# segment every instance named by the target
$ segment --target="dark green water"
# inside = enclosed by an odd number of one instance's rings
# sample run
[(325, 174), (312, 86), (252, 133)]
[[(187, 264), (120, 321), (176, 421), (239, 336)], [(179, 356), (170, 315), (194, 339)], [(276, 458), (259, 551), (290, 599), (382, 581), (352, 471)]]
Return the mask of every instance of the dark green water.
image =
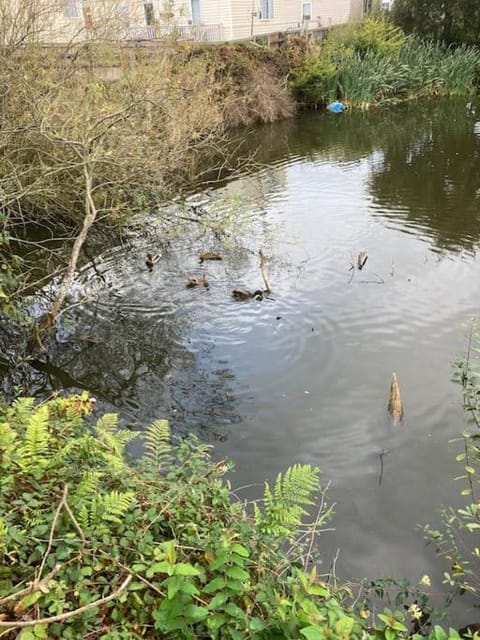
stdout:
[[(466, 348), (466, 326), (480, 308), (480, 105), (456, 101), (415, 103), (390, 110), (333, 116), (322, 113), (304, 114), (294, 120), (255, 130), (248, 143), (257, 150), (257, 167), (214, 193), (210, 209), (236, 212), (246, 223), (236, 231), (237, 240), (225, 242), (203, 234), (173, 242), (151, 274), (144, 267), (145, 252), (157, 249), (155, 239), (110, 250), (98, 258), (97, 267), (107, 280), (93, 299), (64, 315), (60, 344), (49, 375), (38, 384), (90, 389), (102, 408), (118, 410), (128, 424), (141, 425), (157, 417), (168, 417), (175, 431), (193, 431), (215, 446), (215, 457), (230, 456), (237, 462), (233, 485), (258, 485), (297, 461), (320, 466), (336, 506), (335, 531), (322, 537), (326, 571), (337, 548), (341, 549), (335, 569), (340, 576), (406, 575), (415, 583), (426, 573), (432, 577), (432, 593), (440, 595), (443, 569), (415, 529), (417, 523), (437, 522), (436, 510), (442, 503), (459, 502), (457, 485), (450, 479), (461, 472), (453, 463), (456, 447), (448, 443), (463, 426), (460, 389), (451, 382), (451, 362)], [(256, 253), (260, 245), (272, 259), (268, 267), (273, 294), (265, 301), (234, 302), (229, 293), (234, 286), (255, 289), (262, 286)], [(224, 261), (207, 264), (210, 289), (185, 289), (186, 277), (201, 274), (196, 252), (204, 248), (221, 250)], [(393, 427), (386, 412), (391, 374), (397, 372), (404, 400), (405, 418), (401, 426)], [(370, 255), (364, 271), (349, 271), (350, 262), (365, 247)], [(458, 604), (457, 613), (467, 623), (472, 616), (467, 602)], [(257, 497), (261, 489), (257, 486), (243, 490), (244, 497)], [(380, 452), (388, 450), (380, 485)], [(85, 282), (94, 275), (87, 267), (79, 277)], [(94, 342), (80, 340), (87, 334)]]

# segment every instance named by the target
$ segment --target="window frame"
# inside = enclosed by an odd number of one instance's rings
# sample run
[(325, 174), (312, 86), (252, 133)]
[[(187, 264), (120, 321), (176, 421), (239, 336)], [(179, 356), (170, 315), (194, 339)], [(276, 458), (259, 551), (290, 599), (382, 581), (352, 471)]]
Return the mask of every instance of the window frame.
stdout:
[(62, 9), (63, 17), (67, 19), (77, 19), (82, 17), (80, 9), (78, 0), (62, 0)]
[[(310, 21), (312, 20), (313, 12), (313, 4), (312, 0), (306, 0), (308, 1), (302, 2), (301, 15), (301, 21), (304, 22)], [(307, 5), (309, 5), (310, 9), (308, 19), (305, 15), (305, 10), (304, 10)]]
[[(260, 20), (265, 21), (274, 19), (274, 0), (260, 0), (259, 4), (259, 8)], [(266, 11), (264, 13), (263, 8), (266, 7)]]

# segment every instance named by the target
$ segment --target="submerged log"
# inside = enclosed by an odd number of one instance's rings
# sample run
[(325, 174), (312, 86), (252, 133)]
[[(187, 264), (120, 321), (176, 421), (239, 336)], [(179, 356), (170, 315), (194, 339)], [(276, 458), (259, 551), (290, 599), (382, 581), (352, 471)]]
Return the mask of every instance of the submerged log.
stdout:
[(397, 424), (401, 422), (403, 418), (403, 410), (400, 390), (399, 385), (397, 379), (396, 373), (392, 373), (392, 378), (390, 390), (390, 396), (388, 406), (388, 410), (392, 418), (394, 424)]

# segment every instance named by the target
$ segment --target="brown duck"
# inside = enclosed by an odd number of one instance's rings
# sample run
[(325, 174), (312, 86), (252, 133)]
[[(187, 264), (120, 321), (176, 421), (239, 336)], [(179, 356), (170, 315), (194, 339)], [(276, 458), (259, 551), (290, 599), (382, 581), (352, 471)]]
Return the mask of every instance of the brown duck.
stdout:
[(206, 272), (204, 272), (201, 279), (199, 278), (189, 278), (186, 285), (188, 289), (189, 288), (199, 287), (202, 286), (208, 288), (209, 284), (206, 277)]
[(247, 290), (243, 290), (233, 289), (232, 294), (233, 298), (237, 300), (246, 300), (251, 299), (262, 300), (264, 296), (264, 292), (260, 290), (256, 290), (253, 292)]
[(222, 256), (219, 254), (214, 252), (204, 251), (199, 253), (200, 264), (207, 260), (216, 261), (222, 260)]
[(161, 256), (159, 254), (153, 255), (150, 253), (148, 253), (146, 258), (145, 263), (147, 267), (150, 272), (152, 271), (154, 266), (159, 262)]
[(403, 417), (403, 410), (401, 397), (399, 385), (397, 379), (396, 373), (392, 373), (392, 378), (390, 390), (390, 396), (388, 406), (388, 410), (392, 418), (394, 424), (398, 424), (402, 421)]

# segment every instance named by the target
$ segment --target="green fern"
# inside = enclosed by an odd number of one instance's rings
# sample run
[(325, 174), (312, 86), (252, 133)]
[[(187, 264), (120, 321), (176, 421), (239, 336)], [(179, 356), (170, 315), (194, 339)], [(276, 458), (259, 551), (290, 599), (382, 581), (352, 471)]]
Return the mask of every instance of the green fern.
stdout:
[(145, 460), (153, 465), (157, 471), (164, 463), (171, 461), (171, 452), (172, 448), (170, 442), (171, 433), (168, 421), (163, 419), (158, 419), (149, 426), (144, 436), (145, 448)]
[(86, 471), (83, 475), (78, 485), (74, 495), (75, 499), (74, 502), (84, 500), (92, 500), (95, 495), (100, 480), (104, 474), (99, 471)]
[(77, 515), (80, 525), (85, 529), (93, 528), (97, 533), (105, 528), (105, 522), (112, 522), (121, 524), (123, 517), (133, 503), (135, 494), (131, 491), (125, 492), (120, 492), (115, 489), (110, 492), (102, 495), (94, 495), (90, 501), (84, 503), (80, 508)]
[(302, 517), (308, 513), (303, 507), (314, 504), (312, 497), (319, 489), (319, 468), (298, 464), (288, 468), (284, 475), (280, 473), (277, 477), (273, 490), (268, 483), (265, 483), (264, 502), (264, 513), (255, 504), (255, 519), (257, 523), (265, 532), (277, 535), (291, 535), (302, 522)]
[(138, 432), (123, 429), (115, 430), (118, 423), (118, 418), (117, 414), (109, 413), (111, 414), (105, 414), (97, 421), (96, 430), (99, 440), (107, 450), (104, 459), (113, 469), (118, 471), (122, 469), (124, 465), (124, 451), (126, 444), (138, 436)]
[(35, 410), (29, 417), (22, 445), (17, 450), (17, 462), (23, 472), (28, 472), (37, 477), (48, 464), (50, 456), (50, 436), (48, 428), (49, 420), (49, 414), (47, 405), (42, 405)]
[(32, 413), (34, 402), (34, 398), (20, 397), (13, 402), (11, 410), (17, 421), (21, 424), (26, 424), (28, 421)]
[(113, 490), (109, 493), (104, 495), (97, 496), (93, 499), (90, 512), (90, 518), (93, 523), (100, 523), (100, 520), (118, 523), (121, 524), (121, 519), (128, 510), (133, 501), (135, 493), (131, 491), (123, 492)]

